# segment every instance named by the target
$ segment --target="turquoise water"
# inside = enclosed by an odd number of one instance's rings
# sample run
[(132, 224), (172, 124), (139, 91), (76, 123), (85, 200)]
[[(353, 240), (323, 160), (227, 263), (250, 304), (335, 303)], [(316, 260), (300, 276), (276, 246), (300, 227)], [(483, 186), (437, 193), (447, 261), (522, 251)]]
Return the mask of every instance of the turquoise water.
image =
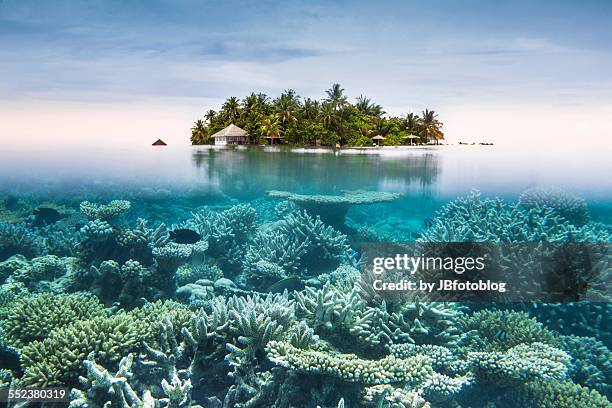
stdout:
[[(17, 150), (0, 152), (0, 385), (16, 387), (56, 386), (69, 388), (72, 406), (121, 406), (124, 397), (130, 407), (153, 398), (159, 406), (248, 407), (376, 407), (566, 407), (609, 406), (612, 372), (610, 348), (609, 257), (612, 187), (606, 151), (583, 155), (558, 149), (546, 153), (478, 147), (378, 151), (238, 148), (232, 149), (163, 147), (138, 150)], [(384, 294), (369, 297), (367, 244), (387, 245), (413, 241), (424, 247), (450, 242), (485, 242), (509, 245), (528, 243), (580, 244), (588, 253), (554, 252), (578, 261), (554, 264), (552, 275), (524, 275), (524, 268), (543, 265), (533, 250), (517, 263), (504, 251), (499, 263), (525, 287), (566, 293), (554, 304), (503, 298), (490, 302), (432, 302), (427, 295)], [(128, 379), (104, 384), (100, 377)]]

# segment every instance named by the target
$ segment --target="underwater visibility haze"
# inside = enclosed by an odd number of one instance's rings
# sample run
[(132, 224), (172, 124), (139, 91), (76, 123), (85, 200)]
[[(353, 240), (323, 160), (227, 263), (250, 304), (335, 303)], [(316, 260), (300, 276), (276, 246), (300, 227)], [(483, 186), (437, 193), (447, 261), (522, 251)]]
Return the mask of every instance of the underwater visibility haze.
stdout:
[[(497, 149), (483, 146), (374, 150), (342, 150), (247, 147), (228, 148), (167, 146), (133, 150), (0, 150), (0, 387), (63, 387), (69, 390), (70, 407), (388, 407), (397, 408), (432, 407), (610, 407), (612, 368), (610, 313), (610, 260), (612, 188), (607, 151), (583, 155), (552, 148), (547, 152)], [(372, 294), (366, 249), (374, 245), (403, 249), (406, 242), (422, 251), (438, 251), (448, 243), (493, 243), (500, 271), (530, 290), (555, 291), (559, 301), (545, 302), (533, 298), (435, 299), (424, 294)], [(524, 270), (541, 269), (551, 261), (554, 278), (544, 273), (536, 280)], [(553, 252), (543, 244), (558, 245)]]

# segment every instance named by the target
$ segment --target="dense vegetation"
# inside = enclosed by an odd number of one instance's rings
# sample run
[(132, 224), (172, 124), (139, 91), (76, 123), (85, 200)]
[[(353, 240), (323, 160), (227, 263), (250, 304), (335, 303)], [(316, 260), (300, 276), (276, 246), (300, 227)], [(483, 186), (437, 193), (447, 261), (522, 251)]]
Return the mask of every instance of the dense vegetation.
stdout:
[(344, 93), (344, 89), (338, 83), (326, 91), (327, 96), (324, 100), (303, 99), (292, 90), (287, 90), (274, 100), (261, 93), (253, 93), (241, 100), (235, 97), (228, 98), (219, 111), (211, 110), (207, 111), (202, 119), (196, 121), (191, 130), (191, 144), (208, 144), (214, 142), (210, 136), (232, 123), (246, 130), (255, 143), (265, 143), (267, 137), (282, 137), (283, 142), (295, 145), (356, 146), (369, 146), (373, 144), (372, 137), (379, 135), (384, 137), (383, 145), (420, 144), (443, 139), (442, 124), (433, 110), (424, 110), (421, 115), (410, 113), (404, 116), (386, 116), (382, 107), (364, 96), (357, 97), (355, 103), (350, 103)]

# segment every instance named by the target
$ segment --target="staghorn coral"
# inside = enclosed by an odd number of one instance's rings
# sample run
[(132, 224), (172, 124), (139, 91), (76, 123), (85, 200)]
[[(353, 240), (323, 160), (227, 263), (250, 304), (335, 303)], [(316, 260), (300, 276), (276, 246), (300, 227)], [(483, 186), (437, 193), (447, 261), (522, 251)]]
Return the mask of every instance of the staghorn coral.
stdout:
[(86, 320), (78, 321), (53, 329), (44, 340), (30, 342), (21, 350), (21, 363), (24, 373), (20, 381), (25, 385), (32, 386), (75, 385), (78, 376), (84, 373), (82, 363), (88, 356), (93, 356), (98, 361), (108, 364), (116, 363), (125, 355), (142, 349), (143, 341), (156, 345), (155, 332), (163, 315), (176, 326), (181, 327), (187, 324), (192, 315), (187, 309), (174, 302), (157, 302), (129, 312), (119, 312), (110, 316), (96, 316)]
[(561, 336), (556, 340), (555, 345), (570, 355), (572, 359), (569, 365), (569, 375), (574, 383), (596, 390), (609, 398), (612, 392), (610, 384), (612, 383), (612, 353), (604, 343), (592, 337), (580, 337), (572, 335), (570, 336)]
[(383, 385), (375, 385), (366, 388), (364, 393), (363, 400), (367, 407), (407, 408), (431, 408), (431, 405), (416, 392), (411, 392), (385, 384)]
[(26, 344), (35, 340), (42, 340), (53, 330), (77, 321), (99, 316), (106, 316), (107, 312), (95, 297), (85, 293), (63, 294), (40, 293), (21, 298), (13, 302), (8, 309), (3, 325), (3, 331), (7, 344), (16, 347), (22, 347)]
[(468, 352), (467, 359), (473, 367), (475, 374), (479, 381), (486, 382), (504, 382), (508, 383), (521, 382), (526, 382), (534, 380), (547, 381), (555, 379), (565, 379), (567, 375), (570, 356), (563, 351), (543, 343), (536, 342), (529, 344), (520, 344), (509, 349), (505, 352)]
[(458, 322), (462, 332), (468, 333), (465, 346), (473, 350), (492, 351), (503, 351), (520, 344), (525, 343), (540, 342), (550, 344), (555, 344), (555, 335), (535, 319), (523, 312), (504, 310), (482, 310), (461, 317)]
[(90, 353), (94, 353), (95, 358), (107, 363), (116, 363), (124, 355), (139, 348), (141, 340), (151, 337), (147, 325), (134, 319), (130, 314), (122, 313), (108, 317), (99, 316), (88, 320), (74, 322), (67, 326), (54, 329), (44, 340), (31, 342), (22, 349), (21, 360), (24, 374), (21, 380), (25, 385), (34, 386), (70, 385), (75, 383), (78, 375), (82, 374), (82, 363)]
[(541, 408), (610, 408), (612, 405), (605, 396), (603, 396), (596, 391), (576, 384), (569, 381), (553, 380), (549, 381), (532, 382), (522, 385), (514, 395), (517, 400), (517, 406), (531, 406)]
[(314, 218), (304, 211), (299, 211), (290, 214), (280, 221), (271, 229), (258, 233), (250, 244), (244, 257), (243, 268), (243, 273), (246, 283), (253, 287), (264, 290), (277, 281), (293, 274), (298, 274), (304, 277), (317, 275), (336, 268), (342, 263), (351, 260), (351, 255), (347, 237), (333, 228), (324, 224), (318, 217)]
[(371, 385), (401, 382), (417, 386), (424, 383), (433, 373), (430, 359), (424, 356), (418, 356), (402, 359), (398, 359), (391, 355), (379, 360), (363, 360), (352, 354), (333, 354), (310, 350), (297, 349), (288, 342), (278, 341), (272, 341), (267, 344), (266, 350), (269, 359), (276, 364), (297, 371), (331, 376), (351, 382)]
[(257, 215), (256, 211), (251, 205), (241, 204), (220, 212), (206, 211), (194, 213), (191, 219), (179, 225), (179, 228), (186, 228), (194, 230), (200, 234), (209, 244), (208, 254), (219, 261), (220, 265), (224, 272), (238, 272), (240, 265), (240, 254), (244, 252), (245, 247), (248, 241), (255, 232)]
[(80, 209), (90, 220), (113, 221), (116, 217), (130, 209), (131, 203), (125, 200), (113, 200), (106, 204), (97, 204), (85, 201), (80, 204)]
[(0, 222), (0, 259), (3, 260), (14, 255), (19, 254), (29, 258), (37, 256), (42, 254), (44, 250), (44, 239), (30, 230), (25, 223), (12, 224), (4, 222)]
[(588, 222), (590, 218), (585, 200), (571, 193), (558, 188), (549, 188), (536, 187), (525, 190), (520, 196), (518, 200), (521, 206), (527, 209), (538, 208), (551, 208), (558, 214), (573, 224), (578, 226), (583, 225)]
[(345, 291), (326, 283), (323, 288), (317, 289), (308, 286), (304, 291), (296, 292), (296, 315), (304, 319), (322, 336), (340, 346), (347, 338), (351, 339), (351, 348), (357, 344), (366, 349), (382, 350), (394, 343), (421, 342), (448, 345), (456, 344), (462, 337), (455, 326), (455, 321), (462, 313), (460, 306), (450, 304), (417, 302), (392, 305), (383, 302), (371, 306), (362, 298), (360, 289), (356, 286)]
[(72, 390), (70, 408), (90, 408), (114, 406), (122, 408), (145, 408), (164, 407), (175, 408), (200, 407), (192, 404), (191, 395), (192, 386), (189, 379), (182, 380), (175, 375), (170, 381), (163, 379), (160, 385), (164, 396), (156, 399), (148, 389), (138, 393), (140, 387), (131, 385), (131, 380), (135, 377), (134, 370), (134, 354), (129, 354), (120, 360), (118, 371), (112, 375), (107, 369), (95, 362), (92, 355), (83, 362), (87, 372), (86, 377), (79, 378), (82, 387), (85, 391), (76, 388)]

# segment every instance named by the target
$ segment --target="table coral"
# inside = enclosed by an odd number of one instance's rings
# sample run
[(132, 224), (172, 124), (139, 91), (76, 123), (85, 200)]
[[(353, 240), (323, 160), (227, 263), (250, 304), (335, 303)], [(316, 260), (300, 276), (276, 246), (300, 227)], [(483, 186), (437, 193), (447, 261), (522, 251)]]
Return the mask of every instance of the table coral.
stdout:
[(323, 222), (338, 229), (345, 229), (345, 220), (346, 214), (351, 207), (355, 205), (363, 205), (387, 202), (393, 201), (398, 199), (402, 196), (396, 193), (375, 191), (365, 191), (361, 190), (353, 191), (344, 191), (339, 195), (308, 195), (293, 193), (286, 191), (271, 190), (266, 193), (269, 197), (291, 201), (311, 213), (320, 217)]

